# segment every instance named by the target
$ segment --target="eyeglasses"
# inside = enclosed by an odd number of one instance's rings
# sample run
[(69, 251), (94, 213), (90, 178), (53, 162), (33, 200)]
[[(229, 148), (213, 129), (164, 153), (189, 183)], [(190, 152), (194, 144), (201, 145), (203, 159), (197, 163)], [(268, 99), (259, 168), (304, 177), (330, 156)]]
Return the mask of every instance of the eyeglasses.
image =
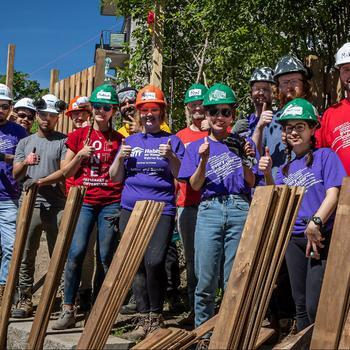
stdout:
[(253, 87), (252, 90), (254, 92), (258, 92), (267, 93), (271, 92), (271, 87), (270, 89), (268, 88), (259, 88)]
[(1, 104), (0, 107), (2, 110), (9, 110), (10, 109), (10, 105), (8, 104)]
[(282, 87), (288, 87), (286, 86), (291, 85), (293, 87), (298, 86), (300, 82), (304, 82), (303, 81), (302, 79), (295, 79), (291, 80), (288, 80), (282, 81), (278, 84)]
[(285, 129), (285, 132), (289, 134), (293, 132), (294, 129), (297, 133), (300, 133), (304, 131), (306, 127), (306, 124), (302, 123), (299, 123), (295, 125), (286, 125), (284, 129)]
[(191, 110), (200, 109), (204, 108), (203, 107), (202, 101), (198, 102), (191, 102), (187, 104), (187, 107)]
[(93, 109), (98, 110), (102, 109), (106, 112), (108, 112), (112, 110), (113, 106), (108, 104), (97, 103), (93, 103), (93, 105), (92, 103)]
[(125, 91), (118, 93), (118, 97), (119, 101), (121, 104), (126, 102), (127, 100), (132, 103), (136, 101), (136, 96), (137, 94), (135, 90), (128, 90), (126, 91)]
[(29, 115), (24, 113), (20, 113), (16, 115), (18, 116), (16, 117), (23, 119), (27, 118), (29, 121), (33, 121), (35, 117), (33, 115)]
[(231, 117), (232, 115), (232, 110), (227, 108), (222, 109), (214, 108), (212, 109), (208, 109), (208, 112), (209, 116), (214, 117), (216, 117), (220, 115), (224, 117)]
[(142, 115), (146, 115), (151, 113), (152, 114), (156, 114), (160, 113), (160, 109), (158, 108), (147, 108), (149, 109), (144, 108), (140, 110), (140, 114)]
[(38, 113), (40, 118), (43, 119), (43, 118), (47, 118), (49, 117), (54, 118), (59, 116), (59, 113), (56, 114), (54, 113), (39, 111)]

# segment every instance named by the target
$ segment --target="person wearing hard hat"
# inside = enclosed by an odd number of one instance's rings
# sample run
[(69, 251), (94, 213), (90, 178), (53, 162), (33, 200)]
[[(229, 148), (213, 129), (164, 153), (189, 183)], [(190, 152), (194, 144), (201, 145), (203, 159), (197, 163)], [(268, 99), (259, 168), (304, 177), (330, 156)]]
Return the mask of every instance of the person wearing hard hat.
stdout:
[[(198, 207), (200, 200), (200, 192), (194, 191), (188, 183), (184, 182), (178, 182), (177, 187), (177, 225), (183, 244), (186, 263), (187, 288), (190, 307), (190, 312), (184, 320), (193, 323), (194, 313), (194, 293), (197, 282), (194, 270), (194, 236)], [(207, 87), (201, 84), (192, 84), (186, 92), (184, 101), (185, 105), (186, 113), (189, 117), (190, 122), (189, 126), (181, 130), (176, 134), (186, 147), (193, 142), (208, 136), (209, 123), (205, 116), (203, 102), (204, 96), (208, 89)]]
[(7, 119), (11, 111), (12, 103), (12, 91), (5, 85), (0, 83), (0, 174), (1, 172), (0, 181), (0, 249), (2, 254), (0, 256), (0, 309), (8, 273), (9, 265), (12, 255), (16, 229), (16, 220), (18, 208), (18, 201), (20, 193), (20, 188), (12, 175), (14, 154), (19, 141), (27, 136), (25, 131), (22, 127)]
[(33, 103), (33, 100), (30, 98), (23, 98), (16, 102), (13, 109), (16, 114), (16, 118), (15, 122), (20, 125), (27, 131), (28, 135), (29, 135), (36, 116), (36, 108)]
[(71, 118), (73, 123), (73, 128), (74, 130), (88, 125), (88, 120), (92, 113), (92, 108), (90, 103), (88, 97), (84, 96), (75, 96), (69, 103), (67, 111), (66, 109), (65, 115)]
[[(123, 126), (117, 130), (118, 132), (125, 137), (138, 132), (142, 132), (141, 124), (137, 114), (136, 113), (136, 108), (135, 104), (138, 91), (131, 87), (126, 87), (118, 91), (118, 97), (120, 104), (120, 111), (122, 118)], [(170, 133), (171, 132), (169, 127), (164, 120), (161, 125), (161, 130), (165, 131)]]
[(143, 131), (129, 136), (124, 141), (110, 170), (110, 177), (116, 181), (123, 181), (124, 185), (121, 202), (120, 231), (124, 231), (136, 202), (140, 200), (152, 200), (164, 202), (165, 207), (145, 253), (144, 259), (136, 275), (133, 286), (139, 316), (134, 330), (125, 335), (132, 340), (140, 339), (159, 328), (165, 326), (162, 315), (166, 280), (164, 263), (168, 247), (174, 230), (176, 209), (175, 202), (175, 186), (174, 181), (177, 177), (180, 163), (185, 151), (183, 144), (178, 137), (162, 130), (160, 126), (165, 119), (166, 105), (164, 94), (160, 89), (152, 85), (147, 85), (138, 92), (135, 104), (140, 118)]
[(321, 127), (316, 134), (317, 144), (320, 147), (330, 147), (338, 154), (346, 170), (348, 176), (350, 176), (350, 96), (350, 43), (345, 43), (338, 51), (335, 56), (335, 68), (339, 71), (340, 81), (346, 93), (346, 97), (339, 102), (329, 107), (320, 119)]
[[(249, 196), (255, 181), (256, 168), (245, 162), (227, 143), (229, 135), (228, 128), (233, 121), (237, 105), (237, 99), (231, 88), (223, 84), (215, 84), (205, 94), (203, 104), (210, 127), (209, 136), (191, 143), (186, 149), (186, 153), (180, 168), (179, 179), (188, 182), (194, 190), (201, 191), (201, 201), (199, 205), (195, 233), (195, 271), (198, 281), (195, 292), (195, 326), (197, 327), (214, 316), (215, 308), (215, 296), (219, 278), (221, 264), (223, 258), (224, 286), (226, 287), (230, 272), (233, 263), (249, 208)], [(242, 146), (242, 152), (247, 156), (254, 156), (255, 144), (248, 138)]]
[[(26, 182), (36, 181), (58, 170), (63, 164), (66, 156), (65, 135), (55, 130), (59, 117), (66, 107), (65, 103), (52, 94), (48, 94), (34, 102), (37, 112), (38, 131), (31, 135), (20, 141), (17, 147), (14, 162), (13, 174), (15, 179), (20, 180), (27, 180), (23, 185), (24, 191), (26, 190)], [(34, 280), (35, 260), (40, 242), (42, 231), (46, 232), (49, 253), (51, 257), (57, 236), (59, 224), (63, 211), (66, 199), (64, 191), (64, 185), (61, 183), (48, 186), (39, 187), (32, 218), (29, 229), (25, 247), (19, 272), (19, 300), (11, 315), (16, 318), (24, 318), (29, 317), (33, 314), (32, 293), (32, 288)]]
[[(286, 252), (286, 259), (293, 297), (296, 307), (297, 332), (299, 332), (311, 324), (315, 322), (316, 314), (331, 236), (339, 194), (340, 186), (346, 173), (340, 159), (333, 150), (326, 148), (316, 148), (315, 132), (318, 126), (318, 114), (316, 108), (306, 100), (301, 98), (296, 98), (285, 105), (278, 120), (286, 134), (288, 159), (287, 164), (279, 168), (275, 181), (271, 173), (272, 161), (268, 149), (265, 156), (260, 159), (259, 167), (268, 179), (268, 184), (296, 186), (302, 186), (306, 188)], [(292, 161), (290, 155), (292, 150), (296, 156)]]
[[(308, 81), (309, 75), (308, 71), (301, 61), (296, 57), (292, 55), (285, 55), (277, 63), (275, 68), (273, 77), (277, 86), (277, 98), (279, 101), (281, 109), (288, 102), (298, 97), (309, 99), (311, 95), (310, 90), (310, 85)], [(258, 151), (261, 155), (264, 154), (265, 145), (269, 147), (271, 156), (273, 160), (273, 174), (276, 174), (278, 167), (285, 163), (285, 145), (282, 139), (282, 128), (277, 122), (280, 112), (274, 113), (266, 107), (266, 111), (258, 127), (255, 128), (252, 138), (255, 143), (256, 143)]]

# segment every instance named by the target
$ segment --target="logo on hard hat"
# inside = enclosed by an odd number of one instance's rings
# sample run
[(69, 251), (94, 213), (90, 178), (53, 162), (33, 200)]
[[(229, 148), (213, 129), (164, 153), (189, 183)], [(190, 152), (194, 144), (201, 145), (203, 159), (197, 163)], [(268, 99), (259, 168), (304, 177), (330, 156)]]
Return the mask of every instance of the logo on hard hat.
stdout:
[(226, 99), (227, 97), (226, 92), (218, 90), (214, 90), (209, 96), (209, 100), (212, 101), (223, 99)]
[(290, 106), (287, 108), (286, 109), (282, 115), (282, 116), (287, 114), (290, 115), (302, 115), (303, 113), (303, 108), (299, 106)]
[(97, 98), (100, 99), (104, 99), (111, 100), (112, 96), (111, 97), (111, 92), (107, 92), (102, 90), (103, 91), (99, 91), (97, 94)]
[(200, 89), (193, 89), (189, 91), (189, 97), (200, 96), (202, 95), (202, 90)]
[(341, 55), (341, 59), (348, 58), (346, 57), (350, 57), (350, 53), (348, 50), (347, 52), (343, 52)]
[(154, 92), (144, 92), (142, 95), (142, 100), (155, 100), (156, 98), (156, 93)]

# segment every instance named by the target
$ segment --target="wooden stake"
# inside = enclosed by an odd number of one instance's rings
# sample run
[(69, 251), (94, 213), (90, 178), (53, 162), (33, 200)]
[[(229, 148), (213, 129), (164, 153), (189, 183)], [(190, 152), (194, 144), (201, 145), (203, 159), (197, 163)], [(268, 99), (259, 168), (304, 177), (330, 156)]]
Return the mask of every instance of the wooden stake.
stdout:
[(13, 251), (4, 293), (1, 306), (0, 321), (0, 349), (6, 349), (7, 330), (14, 293), (16, 285), (16, 278), (18, 274), (27, 237), (34, 208), (37, 191), (37, 186), (32, 186), (29, 191), (24, 193), (22, 204), (19, 210), (17, 221), (16, 234)]
[(105, 65), (106, 51), (100, 48), (96, 50), (96, 67), (94, 84), (94, 88), (96, 88), (98, 86), (103, 84), (105, 80)]
[(15, 49), (15, 45), (13, 44), (9, 44), (8, 47), (7, 65), (6, 76), (6, 85), (10, 88), (11, 92), (13, 89), (14, 69)]
[(50, 86), (49, 90), (51, 94), (55, 94), (55, 86), (57, 82), (58, 84), (59, 78), (59, 70), (55, 69), (52, 69), (50, 73)]

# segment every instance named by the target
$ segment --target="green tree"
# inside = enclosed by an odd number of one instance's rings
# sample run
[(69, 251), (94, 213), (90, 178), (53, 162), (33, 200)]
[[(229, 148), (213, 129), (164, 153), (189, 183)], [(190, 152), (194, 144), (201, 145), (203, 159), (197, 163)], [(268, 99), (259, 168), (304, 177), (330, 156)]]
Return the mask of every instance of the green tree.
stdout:
[[(14, 102), (24, 97), (37, 98), (47, 93), (48, 93), (48, 89), (41, 89), (38, 81), (28, 79), (30, 75), (22, 72), (16, 71), (14, 73), (13, 86), (13, 90)], [(5, 84), (6, 79), (6, 75), (0, 75), (0, 82)]]

